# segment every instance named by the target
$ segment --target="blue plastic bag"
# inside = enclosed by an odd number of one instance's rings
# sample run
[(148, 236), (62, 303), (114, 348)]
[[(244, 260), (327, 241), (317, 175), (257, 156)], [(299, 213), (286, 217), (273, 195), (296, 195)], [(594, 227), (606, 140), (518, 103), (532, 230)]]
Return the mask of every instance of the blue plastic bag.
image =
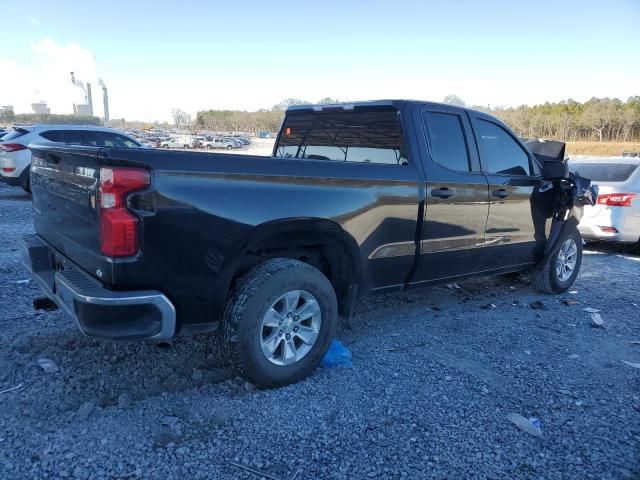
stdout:
[(323, 368), (352, 368), (352, 352), (340, 342), (334, 339), (331, 343), (325, 355), (318, 365)]

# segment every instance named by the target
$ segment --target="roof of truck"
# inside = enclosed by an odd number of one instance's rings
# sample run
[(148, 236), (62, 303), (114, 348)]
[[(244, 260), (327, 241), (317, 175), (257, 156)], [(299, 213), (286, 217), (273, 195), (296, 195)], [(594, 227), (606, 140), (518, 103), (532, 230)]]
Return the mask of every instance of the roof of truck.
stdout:
[(299, 111), (314, 110), (318, 111), (327, 110), (334, 108), (350, 109), (356, 107), (394, 107), (398, 109), (410, 103), (438, 106), (463, 110), (471, 110), (460, 106), (436, 102), (418, 100), (402, 99), (382, 99), (380, 100), (345, 102), (340, 102), (332, 104), (315, 104), (293, 105), (288, 107), (286, 111)]

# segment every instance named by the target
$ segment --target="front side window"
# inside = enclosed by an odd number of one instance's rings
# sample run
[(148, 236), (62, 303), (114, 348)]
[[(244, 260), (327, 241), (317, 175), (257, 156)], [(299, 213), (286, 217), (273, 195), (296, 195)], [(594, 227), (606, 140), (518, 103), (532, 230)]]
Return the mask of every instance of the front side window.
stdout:
[(288, 114), (284, 122), (275, 155), (280, 157), (319, 160), (397, 165), (407, 165), (407, 158), (399, 121), (396, 110), (370, 110), (360, 111), (304, 113)]
[(426, 111), (423, 115), (424, 121), (427, 127), (430, 144), (431, 153), (435, 162), (451, 170), (466, 172), (470, 170), (467, 147), (461, 120), (459, 115), (446, 113)]
[(484, 170), (488, 173), (511, 175), (530, 175), (530, 166), (529, 157), (523, 149), (506, 130), (496, 124), (479, 118), (475, 125), (477, 142)]

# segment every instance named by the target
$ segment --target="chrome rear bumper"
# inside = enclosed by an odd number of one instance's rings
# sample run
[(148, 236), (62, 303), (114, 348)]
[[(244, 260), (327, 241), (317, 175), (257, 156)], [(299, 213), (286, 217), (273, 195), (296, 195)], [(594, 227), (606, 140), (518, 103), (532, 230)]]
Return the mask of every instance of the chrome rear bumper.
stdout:
[(65, 313), (75, 320), (83, 333), (90, 337), (113, 340), (127, 340), (142, 339), (165, 340), (174, 336), (176, 327), (176, 311), (170, 300), (159, 291), (115, 291), (107, 289), (98, 281), (85, 273), (65, 257), (61, 255), (36, 235), (28, 235), (20, 240), (24, 264), (47, 297), (57, 304)]

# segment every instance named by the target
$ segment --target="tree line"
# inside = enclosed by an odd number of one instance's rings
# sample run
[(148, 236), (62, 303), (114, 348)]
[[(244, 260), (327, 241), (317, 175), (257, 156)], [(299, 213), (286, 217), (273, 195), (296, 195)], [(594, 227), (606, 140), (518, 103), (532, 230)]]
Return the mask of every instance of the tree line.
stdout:
[[(571, 99), (555, 103), (547, 103), (531, 106), (524, 105), (512, 108), (471, 106), (471, 108), (487, 112), (499, 118), (512, 128), (518, 135), (529, 138), (546, 138), (564, 141), (640, 141), (640, 96), (633, 96), (624, 101), (614, 98), (594, 98), (582, 103)], [(337, 103), (337, 99), (327, 97), (315, 102), (309, 102), (294, 98), (288, 98), (269, 109), (262, 109), (254, 112), (233, 110), (200, 110), (193, 121), (189, 115), (179, 109), (174, 109), (172, 115), (178, 128), (201, 130), (256, 132), (261, 130), (274, 132), (279, 129), (287, 106), (312, 103), (326, 104)], [(97, 117), (84, 117), (76, 115), (38, 114), (16, 114), (11, 110), (1, 110), (0, 115), (0, 122), (7, 124), (12, 123), (37, 123), (101, 125), (101, 120)], [(117, 128), (148, 128), (151, 124), (112, 119), (111, 126)], [(443, 99), (444, 103), (466, 106), (465, 102), (457, 95), (448, 95)]]
[[(540, 105), (528, 106), (524, 105), (514, 108), (471, 106), (471, 108), (487, 112), (499, 118), (512, 128), (518, 135), (529, 138), (549, 138), (565, 141), (640, 141), (640, 96), (632, 96), (625, 102), (615, 98), (594, 98), (582, 103), (571, 99), (555, 103), (548, 102)], [(198, 112), (193, 125), (196, 129), (220, 131), (238, 131), (255, 132), (260, 130), (277, 131), (282, 121), (286, 108), (290, 105), (310, 103), (299, 99), (289, 98), (270, 109), (263, 109), (255, 112), (228, 110), (208, 110)], [(442, 100), (446, 103), (466, 106), (465, 101), (454, 95), (449, 95)], [(326, 98), (314, 103), (336, 103), (336, 99)]]
[(518, 135), (529, 138), (541, 138), (554, 139), (562, 141), (612, 141), (623, 142), (640, 140), (640, 96), (631, 96), (624, 102), (616, 98), (593, 98), (583, 103), (571, 99), (555, 103), (548, 102), (540, 105), (530, 106), (521, 106), (513, 108), (487, 108), (481, 109), (499, 118), (513, 129)]
[(275, 105), (270, 109), (261, 109), (254, 112), (230, 110), (207, 110), (198, 112), (193, 126), (197, 129), (217, 131), (236, 131), (251, 132), (264, 131), (275, 132), (279, 129), (284, 117), (284, 112), (289, 106), (296, 105), (300, 105), (312, 103), (325, 104), (337, 103), (339, 100), (328, 97), (326, 97), (316, 102), (310, 102), (294, 98), (288, 98)]
[(91, 116), (86, 116), (71, 114), (37, 114), (33, 113), (15, 114), (13, 109), (8, 108), (0, 110), (0, 123), (7, 124), (35, 124), (84, 125), (89, 125), (102, 126), (102, 121), (99, 117)]

